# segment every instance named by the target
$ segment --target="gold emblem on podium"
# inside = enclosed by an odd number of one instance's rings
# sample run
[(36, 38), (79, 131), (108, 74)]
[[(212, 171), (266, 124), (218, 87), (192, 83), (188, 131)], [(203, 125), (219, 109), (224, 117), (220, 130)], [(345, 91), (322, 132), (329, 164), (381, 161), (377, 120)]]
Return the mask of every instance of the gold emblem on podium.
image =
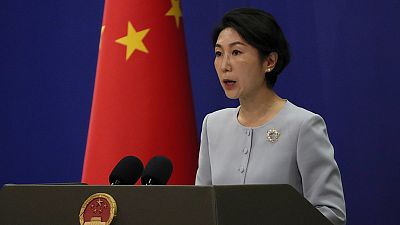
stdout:
[(117, 210), (117, 206), (115, 201), (111, 195), (104, 193), (97, 193), (92, 195), (87, 199), (86, 199), (81, 208), (79, 216), (80, 222), (81, 225), (110, 225), (113, 219), (116, 215)]

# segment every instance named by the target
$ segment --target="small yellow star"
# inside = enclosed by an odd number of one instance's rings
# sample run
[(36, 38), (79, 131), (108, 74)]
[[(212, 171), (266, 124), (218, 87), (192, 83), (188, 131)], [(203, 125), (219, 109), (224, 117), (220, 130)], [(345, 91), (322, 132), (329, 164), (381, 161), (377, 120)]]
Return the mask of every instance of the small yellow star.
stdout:
[(143, 39), (150, 30), (151, 29), (146, 29), (138, 32), (137, 33), (135, 29), (132, 25), (130, 21), (128, 21), (128, 28), (127, 35), (116, 40), (115, 42), (126, 46), (126, 59), (127, 61), (136, 49), (145, 53), (149, 53), (146, 47), (143, 42)]
[(177, 28), (179, 28), (179, 20), (181, 16), (182, 18), (182, 13), (180, 7), (180, 0), (171, 0), (172, 7), (169, 10), (166, 14), (166, 16), (174, 16)]

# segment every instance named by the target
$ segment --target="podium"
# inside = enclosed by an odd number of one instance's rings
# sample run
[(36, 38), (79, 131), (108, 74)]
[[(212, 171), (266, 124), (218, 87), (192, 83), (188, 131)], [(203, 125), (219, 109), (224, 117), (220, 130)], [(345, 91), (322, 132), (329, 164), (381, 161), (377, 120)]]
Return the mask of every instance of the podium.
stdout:
[(270, 225), (332, 225), (332, 223), (327, 219), (293, 188), (288, 185), (244, 185), (210, 186), (99, 186), (77, 185), (5, 185), (0, 192), (0, 223), (7, 225), (78, 225), (80, 212), (82, 205), (89, 196), (96, 193), (107, 193), (115, 199), (117, 206), (117, 214), (111, 225)]

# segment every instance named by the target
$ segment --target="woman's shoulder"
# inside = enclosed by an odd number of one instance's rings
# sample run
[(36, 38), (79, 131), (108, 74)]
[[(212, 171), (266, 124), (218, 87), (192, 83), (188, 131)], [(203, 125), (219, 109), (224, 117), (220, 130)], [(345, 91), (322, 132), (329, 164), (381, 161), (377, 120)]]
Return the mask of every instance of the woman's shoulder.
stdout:
[(314, 119), (319, 118), (317, 119), (322, 119), (322, 117), (318, 114), (299, 106), (295, 105), (295, 104), (288, 101), (287, 102), (285, 108), (286, 108), (284, 112), (283, 113), (283, 117), (289, 122), (297, 122), (302, 123), (305, 121), (313, 120)]
[(206, 115), (205, 120), (213, 122), (219, 122), (231, 120), (236, 117), (238, 110), (238, 108), (224, 108), (210, 113)]
[(222, 109), (209, 113), (210, 116), (222, 116), (233, 115), (238, 112), (238, 107), (234, 108), (226, 108)]
[(299, 132), (308, 132), (312, 130), (317, 130), (322, 129), (323, 132), (326, 133), (326, 124), (323, 118), (318, 114), (289, 102), (287, 102), (285, 108), (285, 109), (279, 117), (280, 118), (274, 122), (282, 127), (285, 127), (296, 133)]

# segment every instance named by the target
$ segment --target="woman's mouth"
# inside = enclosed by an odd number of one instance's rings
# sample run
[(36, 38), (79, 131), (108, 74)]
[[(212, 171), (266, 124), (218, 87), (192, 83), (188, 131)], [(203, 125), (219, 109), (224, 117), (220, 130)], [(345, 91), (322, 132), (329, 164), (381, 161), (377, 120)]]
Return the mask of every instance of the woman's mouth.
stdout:
[(223, 83), (225, 88), (228, 89), (233, 89), (236, 83), (236, 81), (234, 80), (227, 79), (223, 79)]

